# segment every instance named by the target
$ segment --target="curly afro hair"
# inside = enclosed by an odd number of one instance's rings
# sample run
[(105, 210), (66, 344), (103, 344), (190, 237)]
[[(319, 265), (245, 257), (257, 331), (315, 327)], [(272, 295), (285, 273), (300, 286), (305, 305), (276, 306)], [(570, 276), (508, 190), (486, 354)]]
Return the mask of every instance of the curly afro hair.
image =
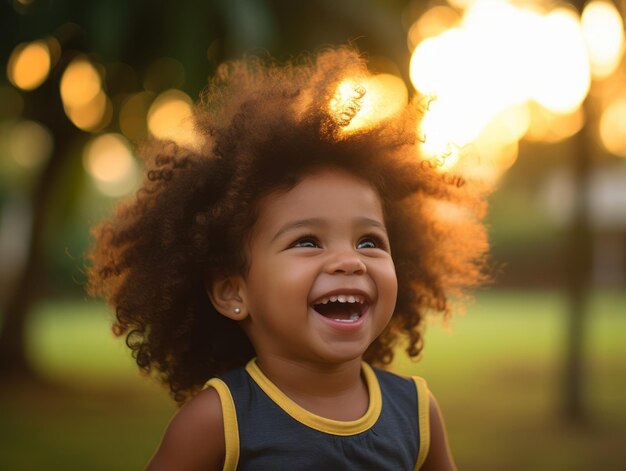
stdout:
[(400, 339), (410, 357), (417, 357), (423, 347), (423, 324), (427, 311), (449, 314), (451, 301), (485, 280), (484, 271), (488, 242), (482, 219), (485, 209), (485, 192), (475, 184), (444, 175), (419, 156), (417, 127), (421, 111), (414, 101), (398, 114), (349, 133), (345, 128), (358, 112), (367, 90), (359, 85), (347, 103), (330, 105), (342, 80), (369, 76), (363, 57), (348, 47), (326, 50), (283, 66), (252, 58), (223, 64), (195, 107), (194, 122), (202, 143), (192, 148), (157, 140), (145, 144), (140, 152), (145, 162), (146, 178), (134, 197), (120, 204), (112, 216), (93, 229), (95, 241), (88, 255), (89, 294), (105, 297), (115, 311), (114, 334), (125, 337), (141, 370), (155, 372), (179, 404), (186, 402), (209, 378), (244, 364), (256, 354), (250, 342), (237, 323), (219, 314), (210, 302), (206, 287), (215, 277), (246, 273), (243, 245), (257, 215), (259, 199), (273, 192), (292, 188), (306, 174), (323, 167), (341, 168), (369, 182), (381, 197), (398, 280), (398, 300), (390, 323), (363, 356), (372, 364), (383, 366), (392, 361), (394, 349)]

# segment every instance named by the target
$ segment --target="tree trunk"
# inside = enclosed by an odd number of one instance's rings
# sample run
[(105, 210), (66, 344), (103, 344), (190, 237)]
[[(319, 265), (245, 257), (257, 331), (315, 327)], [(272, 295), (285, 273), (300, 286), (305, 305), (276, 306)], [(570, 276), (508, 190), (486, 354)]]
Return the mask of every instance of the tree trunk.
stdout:
[[(575, 137), (575, 149), (572, 163), (575, 193), (574, 208), (570, 229), (568, 278), (567, 289), (568, 319), (563, 384), (563, 411), (565, 419), (570, 422), (581, 423), (585, 421), (587, 413), (584, 397), (585, 371), (584, 359), (586, 322), (588, 315), (588, 309), (592, 262), (591, 245), (591, 231), (589, 213), (590, 174), (594, 152), (591, 130), (596, 120), (588, 96), (583, 105), (586, 119), (585, 125)], [(573, 0), (572, 3), (581, 14), (585, 4), (585, 0)]]
[[(567, 292), (568, 318), (563, 389), (564, 387), (564, 417), (571, 422), (583, 422), (587, 414), (584, 398), (585, 370), (584, 360), (586, 323), (588, 312), (591, 266), (591, 231), (589, 217), (589, 206), (590, 177), (592, 153), (590, 130), (590, 124), (586, 124), (576, 136), (576, 149), (573, 156), (574, 184), (575, 192), (574, 211), (571, 222), (569, 246)], [(591, 118), (589, 106), (585, 106), (587, 119)]]
[(9, 296), (7, 303), (2, 311), (4, 317), (0, 334), (0, 378), (13, 377), (33, 377), (34, 373), (27, 356), (26, 333), (26, 324), (28, 315), (40, 292), (41, 276), (43, 265), (43, 231), (46, 224), (46, 216), (63, 157), (57, 150), (54, 155), (49, 159), (44, 170), (40, 176), (32, 203), (33, 220), (28, 247), (27, 257), (21, 273), (18, 278), (15, 287)]
[(69, 151), (70, 143), (82, 133), (72, 125), (65, 115), (58, 90), (60, 76), (72, 55), (65, 55), (59, 62), (52, 77), (41, 87), (27, 95), (24, 117), (41, 123), (51, 131), (55, 140), (53, 153), (47, 161), (38, 178), (31, 201), (32, 215), (32, 225), (29, 236), (27, 256), (21, 272), (18, 276), (13, 291), (9, 294), (6, 304), (0, 311), (3, 317), (0, 327), (0, 381), (14, 378), (35, 379), (37, 375), (28, 358), (26, 332), (28, 318), (41, 292), (44, 269), (45, 233), (51, 208), (53, 204), (59, 180), (66, 161), (70, 156)]

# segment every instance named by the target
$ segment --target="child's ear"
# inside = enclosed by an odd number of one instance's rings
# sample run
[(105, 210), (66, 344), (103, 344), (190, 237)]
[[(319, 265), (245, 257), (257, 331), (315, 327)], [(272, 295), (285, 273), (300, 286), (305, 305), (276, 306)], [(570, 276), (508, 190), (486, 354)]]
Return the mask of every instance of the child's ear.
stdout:
[(241, 276), (231, 276), (212, 281), (207, 287), (207, 291), (210, 299), (216, 310), (226, 317), (239, 321), (245, 319), (248, 315), (243, 294), (244, 282)]

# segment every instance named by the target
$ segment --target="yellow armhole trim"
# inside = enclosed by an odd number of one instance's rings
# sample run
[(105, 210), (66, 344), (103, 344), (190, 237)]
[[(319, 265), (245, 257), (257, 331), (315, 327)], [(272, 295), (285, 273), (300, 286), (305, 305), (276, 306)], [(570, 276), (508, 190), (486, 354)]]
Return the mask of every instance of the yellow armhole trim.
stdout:
[(364, 432), (373, 426), (379, 418), (382, 408), (382, 398), (379, 384), (372, 368), (363, 361), (362, 366), (362, 372), (367, 385), (369, 397), (369, 406), (364, 416), (354, 421), (339, 421), (326, 418), (312, 413), (300, 406), (281, 391), (261, 370), (256, 363), (254, 358), (246, 366), (246, 370), (258, 385), (279, 407), (293, 418), (306, 426), (325, 433), (341, 436), (349, 436)]
[(240, 445), (239, 441), (238, 424), (234, 402), (231, 394), (226, 384), (221, 380), (217, 378), (213, 378), (206, 383), (204, 388), (211, 387), (215, 389), (219, 396), (222, 408), (224, 426), (225, 446), (225, 456), (224, 460), (223, 471), (235, 471), (238, 465)]
[(418, 419), (420, 442), (420, 446), (416, 464), (414, 469), (417, 471), (423, 464), (428, 453), (430, 442), (429, 411), (429, 392), (425, 381), (419, 377), (412, 377), (416, 386), (418, 401)]

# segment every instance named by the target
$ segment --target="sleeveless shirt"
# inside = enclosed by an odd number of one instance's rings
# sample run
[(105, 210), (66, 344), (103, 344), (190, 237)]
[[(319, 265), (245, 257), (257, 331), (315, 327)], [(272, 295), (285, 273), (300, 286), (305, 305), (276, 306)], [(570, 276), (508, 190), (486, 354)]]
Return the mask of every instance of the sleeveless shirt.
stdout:
[(418, 377), (406, 378), (362, 363), (362, 372), (369, 394), (369, 406), (364, 416), (354, 421), (336, 421), (313, 414), (292, 401), (267, 378), (253, 359), (243, 368), (239, 368), (207, 382), (206, 387), (213, 387), (218, 393), (223, 411), (225, 440), (225, 459), (223, 471), (312, 470), (418, 470), (424, 461), (429, 447), (428, 392), (425, 381)]

